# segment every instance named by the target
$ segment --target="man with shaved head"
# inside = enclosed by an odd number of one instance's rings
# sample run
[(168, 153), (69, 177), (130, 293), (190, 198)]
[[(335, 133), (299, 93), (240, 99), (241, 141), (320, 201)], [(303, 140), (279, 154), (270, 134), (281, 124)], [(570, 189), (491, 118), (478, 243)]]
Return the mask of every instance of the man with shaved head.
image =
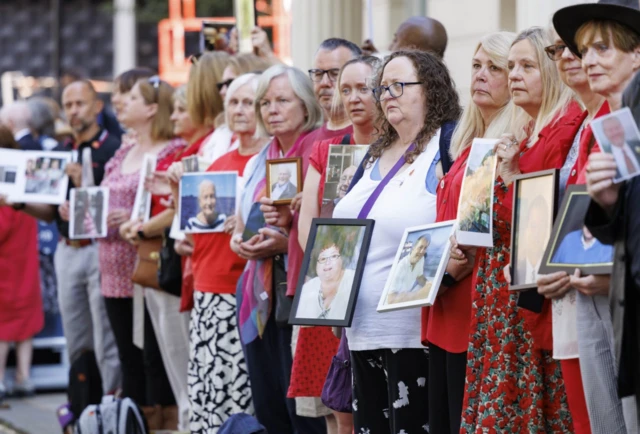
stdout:
[[(100, 278), (98, 258), (98, 246), (96, 240), (70, 240), (68, 219), (70, 212), (68, 202), (56, 209), (56, 219), (61, 237), (55, 253), (55, 265), (58, 282), (58, 297), (70, 363), (73, 363), (84, 351), (93, 350), (101, 373), (104, 394), (118, 389), (121, 379), (119, 357), (113, 334), (106, 313), (100, 289)], [(91, 82), (87, 80), (80, 80), (68, 84), (64, 89), (62, 95), (62, 104), (66, 119), (74, 133), (74, 141), (63, 144), (54, 150), (77, 151), (77, 158), (65, 167), (70, 179), (70, 187), (80, 187), (100, 184), (104, 175), (104, 167), (120, 146), (120, 140), (100, 127), (96, 119), (104, 106)]]
[(222, 226), (227, 217), (225, 214), (219, 213), (216, 209), (217, 200), (215, 184), (208, 180), (204, 180), (199, 184), (198, 191), (198, 205), (200, 210), (197, 215), (189, 218), (186, 228), (191, 232), (208, 231), (212, 231), (216, 229), (222, 230)]
[[(443, 25), (438, 21), (430, 17), (418, 16), (414, 16), (409, 18), (400, 25), (394, 35), (394, 38), (389, 47), (389, 51), (416, 50), (432, 52), (443, 59), (446, 48), (448, 39), (446, 31)], [(370, 54), (377, 51), (371, 40), (366, 40), (362, 48), (365, 53)]]
[(33, 136), (29, 126), (31, 118), (31, 113), (27, 101), (16, 101), (6, 105), (0, 109), (0, 122), (11, 130), (15, 139), (23, 150), (42, 150), (40, 143)]

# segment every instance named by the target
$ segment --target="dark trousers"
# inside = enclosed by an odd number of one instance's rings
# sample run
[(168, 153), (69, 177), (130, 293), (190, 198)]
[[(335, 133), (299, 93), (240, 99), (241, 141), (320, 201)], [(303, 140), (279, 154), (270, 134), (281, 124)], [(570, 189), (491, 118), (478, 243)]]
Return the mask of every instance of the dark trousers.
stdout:
[(429, 418), (431, 434), (458, 434), (460, 430), (466, 373), (467, 353), (452, 353), (429, 343), (429, 371), (430, 375), (428, 388), (429, 396)]
[(107, 313), (114, 335), (118, 349), (122, 372), (122, 393), (124, 397), (129, 397), (142, 406), (162, 405), (167, 406), (176, 404), (162, 360), (158, 344), (153, 329), (149, 315), (145, 307), (144, 332), (144, 351), (135, 346), (133, 342), (133, 298), (109, 298), (105, 297), (105, 305)]
[(283, 328), (277, 327), (272, 315), (268, 321), (262, 338), (257, 338), (244, 347), (251, 385), (252, 399), (257, 419), (266, 428), (269, 433), (280, 434), (326, 434), (326, 427), (324, 418), (312, 418), (297, 416), (295, 400), (286, 397), (291, 375), (292, 359), (291, 341), (292, 331), (291, 327)]
[(429, 422), (429, 401), (427, 385), (429, 378), (429, 357), (426, 349), (404, 349), (398, 350), (383, 349), (367, 351), (351, 351), (353, 378), (353, 412), (355, 432), (373, 434), (421, 433), (428, 432)]

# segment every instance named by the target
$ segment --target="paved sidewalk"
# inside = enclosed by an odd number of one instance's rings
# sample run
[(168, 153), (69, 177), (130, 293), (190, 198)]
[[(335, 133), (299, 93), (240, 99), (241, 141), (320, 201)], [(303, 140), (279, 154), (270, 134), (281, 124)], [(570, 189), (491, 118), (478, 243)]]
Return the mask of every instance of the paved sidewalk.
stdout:
[(57, 408), (68, 400), (65, 393), (40, 393), (35, 396), (30, 398), (17, 399), (9, 398), (4, 401), (10, 408), (0, 408), (0, 434), (60, 434), (61, 430), (55, 413)]

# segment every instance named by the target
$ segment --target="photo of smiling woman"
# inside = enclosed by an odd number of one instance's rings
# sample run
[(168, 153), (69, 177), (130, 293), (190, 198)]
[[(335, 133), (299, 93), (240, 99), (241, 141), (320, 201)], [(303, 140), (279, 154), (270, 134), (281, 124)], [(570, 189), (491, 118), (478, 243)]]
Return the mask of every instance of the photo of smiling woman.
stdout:
[(183, 175), (180, 184), (180, 228), (187, 233), (222, 232), (227, 216), (234, 215), (236, 200), (237, 172), (217, 172), (215, 173), (187, 173)]

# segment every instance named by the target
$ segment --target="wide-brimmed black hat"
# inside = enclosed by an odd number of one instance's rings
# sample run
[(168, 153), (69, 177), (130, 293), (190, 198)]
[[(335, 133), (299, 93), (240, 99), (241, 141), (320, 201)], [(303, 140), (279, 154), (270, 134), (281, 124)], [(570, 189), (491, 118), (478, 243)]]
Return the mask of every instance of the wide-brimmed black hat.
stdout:
[(585, 23), (592, 20), (609, 20), (618, 22), (630, 28), (640, 35), (640, 6), (638, 0), (601, 0), (595, 4), (582, 4), (566, 7), (557, 11), (553, 17), (553, 23), (556, 30), (561, 39), (565, 42), (571, 51), (579, 57), (581, 57), (575, 40), (575, 36), (579, 28)]

